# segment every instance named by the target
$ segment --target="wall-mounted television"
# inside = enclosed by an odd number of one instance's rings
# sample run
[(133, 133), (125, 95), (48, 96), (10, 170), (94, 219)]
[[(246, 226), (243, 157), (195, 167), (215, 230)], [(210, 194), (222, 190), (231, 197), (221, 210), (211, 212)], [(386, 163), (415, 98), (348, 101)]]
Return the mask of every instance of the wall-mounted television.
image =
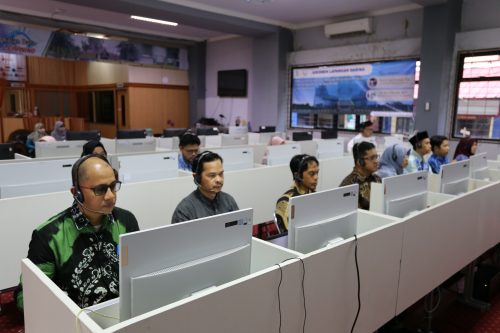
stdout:
[(247, 97), (247, 70), (243, 69), (237, 70), (228, 70), (218, 71), (218, 88), (217, 93), (219, 97)]

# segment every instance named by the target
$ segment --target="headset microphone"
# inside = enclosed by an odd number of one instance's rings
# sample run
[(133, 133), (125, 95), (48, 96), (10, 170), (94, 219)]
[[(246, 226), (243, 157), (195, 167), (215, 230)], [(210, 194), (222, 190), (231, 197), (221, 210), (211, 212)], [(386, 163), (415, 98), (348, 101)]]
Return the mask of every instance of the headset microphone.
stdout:
[(106, 215), (110, 214), (107, 212), (99, 211), (88, 208), (83, 202), (79, 200), (79, 198), (77, 194), (76, 193), (73, 197), (77, 203), (81, 205), (83, 209), (91, 212), (101, 214)]

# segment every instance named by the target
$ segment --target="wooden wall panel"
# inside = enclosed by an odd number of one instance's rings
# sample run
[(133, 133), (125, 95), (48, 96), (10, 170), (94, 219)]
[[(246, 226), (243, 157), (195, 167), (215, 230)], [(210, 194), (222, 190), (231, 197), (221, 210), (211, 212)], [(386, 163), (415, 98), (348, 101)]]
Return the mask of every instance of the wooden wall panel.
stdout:
[(71, 86), (75, 85), (75, 61), (70, 61), (57, 59), (37, 57), (27, 57), (29, 80), (29, 84), (51, 85), (60, 86)]
[[(169, 127), (188, 127), (188, 88), (183, 89), (167, 87), (163, 88), (129, 87), (128, 92), (129, 106), (128, 115), (130, 120), (128, 128), (152, 128), (154, 133), (161, 133), (164, 128)], [(169, 121), (173, 122), (173, 126), (168, 125)]]

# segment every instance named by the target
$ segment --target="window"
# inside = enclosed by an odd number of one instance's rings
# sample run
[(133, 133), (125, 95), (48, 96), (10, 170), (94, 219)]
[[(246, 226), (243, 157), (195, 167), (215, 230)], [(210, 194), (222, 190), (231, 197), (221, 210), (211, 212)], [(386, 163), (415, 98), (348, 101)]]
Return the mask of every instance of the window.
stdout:
[(459, 55), (459, 65), (455, 104), (454, 120), (453, 127), (453, 137), (462, 137), (469, 132), (471, 136), (479, 139), (496, 140), (500, 139), (500, 50), (495, 51), (467, 53)]
[(413, 113), (418, 92), (418, 81), (420, 66), (420, 62), (412, 59), (355, 64), (332, 65), (292, 68), (290, 115), (290, 128), (336, 128), (348, 131), (356, 131), (360, 123), (369, 119), (374, 123), (374, 131), (381, 133), (410, 133), (414, 128)]

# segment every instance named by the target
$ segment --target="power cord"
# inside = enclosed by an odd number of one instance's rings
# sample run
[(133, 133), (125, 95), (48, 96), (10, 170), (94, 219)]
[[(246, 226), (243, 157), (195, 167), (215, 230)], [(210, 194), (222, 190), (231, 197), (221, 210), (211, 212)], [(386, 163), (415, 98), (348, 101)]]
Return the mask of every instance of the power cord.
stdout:
[(77, 314), (75, 320), (75, 331), (76, 333), (80, 333), (81, 331), (79, 323), (80, 315), (85, 311), (87, 311), (102, 317), (105, 318), (117, 320), (119, 321), (119, 318), (118, 318), (111, 316), (105, 315), (96, 311), (92, 310), (88, 308), (81, 308)]
[(278, 299), (279, 321), (279, 333), (281, 333), (282, 321), (281, 304), (280, 289), (282, 281), (283, 276), (281, 264), (287, 261), (297, 259), (301, 262), (303, 270), (302, 279), (301, 283), (302, 287), (303, 303), (304, 313), (303, 328), (302, 332), (304, 333), (306, 324), (307, 314), (304, 283), (305, 281), (305, 266), (304, 261), (300, 258), (288, 258), (277, 264), (276, 264), (280, 270), (280, 278), (278, 286)]
[(356, 233), (354, 236), (355, 240), (355, 261), (357, 277), (357, 291), (358, 307), (356, 315), (351, 329), (351, 333), (353, 332), (359, 316), (361, 308), (361, 299), (360, 292), (361, 288), (360, 283), (360, 276), (358, 260), (357, 252), (358, 248), (358, 241)]

